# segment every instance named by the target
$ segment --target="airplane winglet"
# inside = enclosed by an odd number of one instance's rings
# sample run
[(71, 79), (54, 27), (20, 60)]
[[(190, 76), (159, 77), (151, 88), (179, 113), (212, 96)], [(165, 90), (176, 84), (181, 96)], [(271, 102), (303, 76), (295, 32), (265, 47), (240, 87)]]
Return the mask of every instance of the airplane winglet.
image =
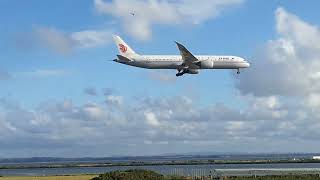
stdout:
[(177, 46), (178, 46), (179, 50), (186, 49), (182, 44), (176, 41), (175, 42)]

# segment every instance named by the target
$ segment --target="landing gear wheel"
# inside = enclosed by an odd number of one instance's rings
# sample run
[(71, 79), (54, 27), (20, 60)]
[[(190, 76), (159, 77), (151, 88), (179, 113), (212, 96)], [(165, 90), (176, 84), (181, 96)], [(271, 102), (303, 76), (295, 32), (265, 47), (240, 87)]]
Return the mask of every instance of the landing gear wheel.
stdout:
[(176, 75), (177, 77), (182, 76), (185, 72), (182, 70), (178, 70), (178, 73)]
[(180, 73), (180, 72), (176, 74), (177, 77), (181, 76), (185, 73)]
[(240, 70), (238, 68), (237, 73), (238, 74), (240, 74)]

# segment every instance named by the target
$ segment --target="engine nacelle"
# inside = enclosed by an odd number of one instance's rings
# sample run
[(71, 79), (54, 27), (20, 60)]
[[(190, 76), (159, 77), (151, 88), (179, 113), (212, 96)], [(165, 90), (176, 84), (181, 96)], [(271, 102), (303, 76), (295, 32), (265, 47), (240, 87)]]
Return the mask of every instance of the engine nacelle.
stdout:
[(185, 73), (192, 74), (198, 74), (199, 73), (199, 69), (187, 69), (186, 71), (185, 69)]
[(200, 61), (200, 65), (201, 69), (212, 69), (213, 67), (213, 60), (203, 60), (205, 61)]

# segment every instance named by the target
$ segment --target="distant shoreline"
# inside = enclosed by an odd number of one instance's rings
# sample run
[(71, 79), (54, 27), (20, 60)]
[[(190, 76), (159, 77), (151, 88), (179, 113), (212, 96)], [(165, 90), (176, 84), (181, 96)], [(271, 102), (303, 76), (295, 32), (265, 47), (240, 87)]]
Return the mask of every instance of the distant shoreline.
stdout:
[[(281, 180), (296, 179), (307, 180), (311, 180), (320, 179), (319, 174), (294, 174), (272, 175), (258, 175), (236, 176), (225, 176), (205, 175), (201, 176), (197, 175), (191, 176), (183, 176), (165, 175), (161, 176), (161, 174), (159, 174), (161, 178), (162, 179), (169, 180), (173, 180), (178, 178), (182, 180), (187, 180), (196, 178), (200, 179), (208, 180), (213, 178), (217, 179), (223, 177), (227, 179), (238, 180), (245, 180), (243, 179), (250, 180), (260, 179), (263, 180), (271, 180), (276, 179)], [(77, 175), (59, 175), (37, 176), (0, 176), (0, 180), (32, 180), (36, 179), (41, 180), (58, 180), (56, 179), (65, 180), (88, 180), (94, 178), (98, 178), (100, 174), (79, 174)], [(120, 172), (119, 174), (123, 173)]]
[(89, 163), (73, 162), (60, 164), (59, 162), (55, 163), (45, 164), (37, 163), (23, 164), (25, 163), (11, 165), (5, 164), (7, 165), (0, 165), (0, 169), (25, 169), (48, 168), (75, 168), (80, 167), (78, 168), (89, 167), (106, 167), (129, 166), (156, 166), (179, 165), (203, 165), (226, 164), (270, 164), (293, 163), (320, 163), (320, 160), (305, 159), (299, 160), (212, 160), (179, 160), (175, 161), (157, 162), (150, 162), (136, 161), (124, 162), (114, 163), (116, 162)]

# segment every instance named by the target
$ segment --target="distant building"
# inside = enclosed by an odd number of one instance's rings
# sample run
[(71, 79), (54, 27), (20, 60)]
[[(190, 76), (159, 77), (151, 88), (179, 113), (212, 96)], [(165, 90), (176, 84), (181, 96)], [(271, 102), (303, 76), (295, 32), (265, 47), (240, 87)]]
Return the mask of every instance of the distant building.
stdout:
[(316, 160), (320, 160), (320, 156), (313, 156), (313, 158), (311, 159)]

